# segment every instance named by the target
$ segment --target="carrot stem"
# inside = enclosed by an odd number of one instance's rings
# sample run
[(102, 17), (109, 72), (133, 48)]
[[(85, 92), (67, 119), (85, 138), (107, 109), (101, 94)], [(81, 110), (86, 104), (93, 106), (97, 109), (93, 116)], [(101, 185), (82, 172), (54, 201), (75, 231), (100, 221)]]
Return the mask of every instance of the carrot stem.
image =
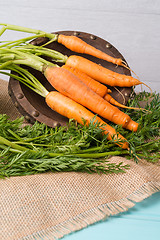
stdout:
[[(0, 31), (0, 36), (5, 32), (6, 28), (7, 27), (3, 26)], [(1, 24), (0, 23), (0, 25), (1, 25)]]
[[(7, 57), (8, 52), (10, 55), (11, 53), (14, 54), (15, 60), (12, 60), (12, 63), (17, 64), (21, 64), (26, 65), (35, 69), (41, 72), (43, 71), (44, 65), (58, 66), (58, 65), (52, 63), (48, 61), (33, 54), (26, 53), (22, 51), (19, 51), (15, 49), (1, 48), (0, 49), (0, 54), (3, 53), (5, 53)], [(12, 57), (13, 59), (13, 54)], [(9, 58), (9, 55), (8, 56)]]
[(37, 56), (43, 56), (41, 55), (46, 56), (51, 58), (55, 61), (58, 62), (65, 63), (68, 58), (68, 56), (64, 55), (61, 53), (52, 49), (44, 48), (46, 47), (31, 45), (33, 44), (30, 44), (23, 46), (15, 48), (19, 51), (25, 52), (28, 53), (35, 54)]
[[(10, 47), (8, 48), (14, 47), (23, 43), (25, 43), (35, 38), (35, 36), (30, 36), (28, 37), (12, 41), (8, 41), (5, 43), (1, 45), (0, 44), (1, 49), (3, 47)], [(43, 33), (41, 34), (36, 35), (36, 37), (43, 37), (46, 35)]]
[[(17, 65), (13, 66), (15, 65), (9, 67), (9, 70), (13, 71), (19, 74), (19, 75), (14, 74), (1, 71), (0, 72), (2, 74), (10, 76), (24, 84), (32, 90), (43, 97), (45, 97), (47, 96), (49, 92), (47, 90), (33, 75), (25, 69)], [(4, 70), (8, 70), (7, 68)]]
[[(121, 155), (128, 154), (128, 150), (117, 150), (115, 151), (111, 151), (100, 153), (72, 153), (67, 155), (69, 155), (78, 157), (87, 158), (93, 158), (97, 159), (95, 158), (100, 158), (108, 156), (109, 156), (113, 155), (111, 156)], [(48, 154), (50, 157), (54, 157), (56, 153), (50, 153)]]
[[(37, 35), (42, 34), (46, 37), (52, 40), (52, 41), (56, 41), (58, 37), (58, 34), (47, 33), (43, 31), (35, 29), (24, 27), (23, 27), (16, 25), (8, 24), (4, 23), (0, 23), (0, 25), (2, 25), (5, 27), (2, 27), (2, 29), (0, 33), (0, 37), (4, 32), (4, 31), (8, 29), (8, 30), (12, 30), (17, 31), (31, 33)], [(35, 37), (37, 37), (36, 35)]]
[[(0, 144), (6, 145), (17, 150), (24, 151), (30, 150), (27, 148), (23, 147), (19, 145), (9, 141), (9, 140), (6, 139), (1, 136), (0, 137)], [(32, 149), (31, 151), (33, 151)]]

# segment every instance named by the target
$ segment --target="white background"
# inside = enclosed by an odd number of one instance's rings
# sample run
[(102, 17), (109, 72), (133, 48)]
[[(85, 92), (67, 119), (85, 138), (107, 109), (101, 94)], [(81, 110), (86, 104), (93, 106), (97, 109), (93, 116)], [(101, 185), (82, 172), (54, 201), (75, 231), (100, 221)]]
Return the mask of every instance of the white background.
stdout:
[[(100, 37), (108, 41), (118, 49), (127, 61), (129, 65), (137, 74), (140, 78), (140, 80), (150, 85), (153, 91), (160, 92), (160, 0), (89, 0), (60, 0), (62, 1), (54, 0), (5, 0), (0, 0), (0, 22), (9, 23), (42, 30), (50, 32), (64, 30), (73, 30), (91, 33)], [(22, 33), (9, 31), (1, 39), (7, 39), (10, 40), (25, 36)], [(4, 79), (4, 75), (0, 77)], [(143, 90), (147, 90), (144, 86)], [(139, 86), (135, 88), (138, 90)]]

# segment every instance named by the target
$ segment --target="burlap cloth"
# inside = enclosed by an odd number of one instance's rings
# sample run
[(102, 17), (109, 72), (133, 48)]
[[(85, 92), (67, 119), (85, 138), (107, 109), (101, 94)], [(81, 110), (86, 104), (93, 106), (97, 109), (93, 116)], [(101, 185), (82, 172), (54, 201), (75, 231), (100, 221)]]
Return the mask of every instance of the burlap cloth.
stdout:
[[(36, 175), (9, 178), (0, 180), (0, 240), (35, 239), (58, 239), (74, 231), (78, 230), (112, 215), (125, 211), (134, 206), (136, 202), (139, 202), (160, 190), (160, 164), (151, 164), (143, 161), (138, 164), (121, 157), (113, 157), (109, 160), (115, 162), (123, 161), (130, 164), (131, 168), (125, 173), (121, 174), (105, 175), (78, 173), (74, 172), (68, 173), (48, 173)], [(13, 105), (8, 95), (7, 88), (8, 83), (4, 81), (0, 81), (0, 113), (4, 113), (9, 115), (13, 120), (20, 115)]]

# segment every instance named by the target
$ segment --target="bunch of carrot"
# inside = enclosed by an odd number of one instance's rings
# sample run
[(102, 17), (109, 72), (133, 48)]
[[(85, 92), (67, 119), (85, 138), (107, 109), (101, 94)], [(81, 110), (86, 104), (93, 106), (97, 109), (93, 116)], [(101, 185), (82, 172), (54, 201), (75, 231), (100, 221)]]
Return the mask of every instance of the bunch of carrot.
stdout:
[[(102, 128), (104, 129), (104, 134), (107, 134), (107, 138), (110, 139), (115, 138), (115, 143), (122, 147), (129, 150), (129, 146), (127, 140), (123, 136), (116, 132), (114, 128), (105, 123), (102, 119), (94, 115), (96, 114), (112, 122), (132, 131), (137, 131), (138, 127), (138, 123), (134, 122), (129, 116), (111, 104), (114, 104), (121, 107), (126, 107), (114, 100), (109, 94), (111, 91), (104, 84), (110, 86), (131, 87), (142, 83), (138, 79), (111, 71), (81, 56), (73, 55), (69, 57), (65, 56), (61, 61), (65, 64), (61, 67), (60, 67), (45, 60), (40, 57), (40, 52), (44, 55), (51, 55), (55, 51), (51, 50), (45, 50), (41, 45), (40, 47), (27, 45), (25, 46), (17, 46), (13, 40), (12, 44), (4, 44), (0, 46), (1, 62), (1, 69), (9, 69), (14, 70), (18, 69), (16, 64), (23, 64), (41, 71), (49, 82), (57, 91), (53, 91), (49, 92), (37, 81), (31, 84), (31, 80), (27, 80), (27, 86), (32, 85), (32, 90), (36, 90), (40, 94), (45, 97), (47, 105), (52, 109), (69, 118), (75, 119), (79, 123), (84, 124), (84, 120), (87, 125), (93, 118), (95, 116), (95, 120), (102, 124)], [(58, 35), (52, 34), (47, 34), (41, 31), (20, 27), (12, 25), (3, 24), (4, 26), (0, 33), (0, 35), (7, 29), (11, 29), (21, 31), (25, 31), (38, 34), (38, 35), (48, 36), (53, 41), (57, 41), (73, 51), (92, 55), (98, 57), (116, 64), (126, 66), (121, 59), (116, 59), (87, 44), (77, 37), (73, 36)], [(18, 44), (24, 42), (19, 40)], [(22, 73), (20, 69), (18, 73)]]

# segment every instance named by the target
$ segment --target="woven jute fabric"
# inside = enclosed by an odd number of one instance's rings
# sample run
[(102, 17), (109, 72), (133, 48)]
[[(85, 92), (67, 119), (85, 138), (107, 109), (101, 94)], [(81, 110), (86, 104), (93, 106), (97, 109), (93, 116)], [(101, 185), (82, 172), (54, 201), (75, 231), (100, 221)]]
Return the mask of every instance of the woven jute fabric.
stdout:
[[(105, 218), (125, 211), (134, 206), (136, 202), (139, 202), (156, 192), (160, 191), (160, 162), (156, 164), (152, 164), (145, 161), (140, 161), (137, 165), (133, 160), (128, 160), (122, 157), (117, 156), (109, 158), (111, 162), (124, 162), (132, 167), (124, 173), (107, 175), (103, 174), (101, 175), (95, 174), (79, 173), (73, 172), (69, 173), (65, 172), (61, 173), (47, 173), (28, 176), (13, 177), (0, 180), (0, 239), (2, 240), (47, 239), (59, 239), (72, 232), (83, 228)], [(4, 81), (0, 81), (0, 113), (9, 115), (13, 119), (20, 116), (13, 104), (8, 95), (7, 88), (8, 83)]]

